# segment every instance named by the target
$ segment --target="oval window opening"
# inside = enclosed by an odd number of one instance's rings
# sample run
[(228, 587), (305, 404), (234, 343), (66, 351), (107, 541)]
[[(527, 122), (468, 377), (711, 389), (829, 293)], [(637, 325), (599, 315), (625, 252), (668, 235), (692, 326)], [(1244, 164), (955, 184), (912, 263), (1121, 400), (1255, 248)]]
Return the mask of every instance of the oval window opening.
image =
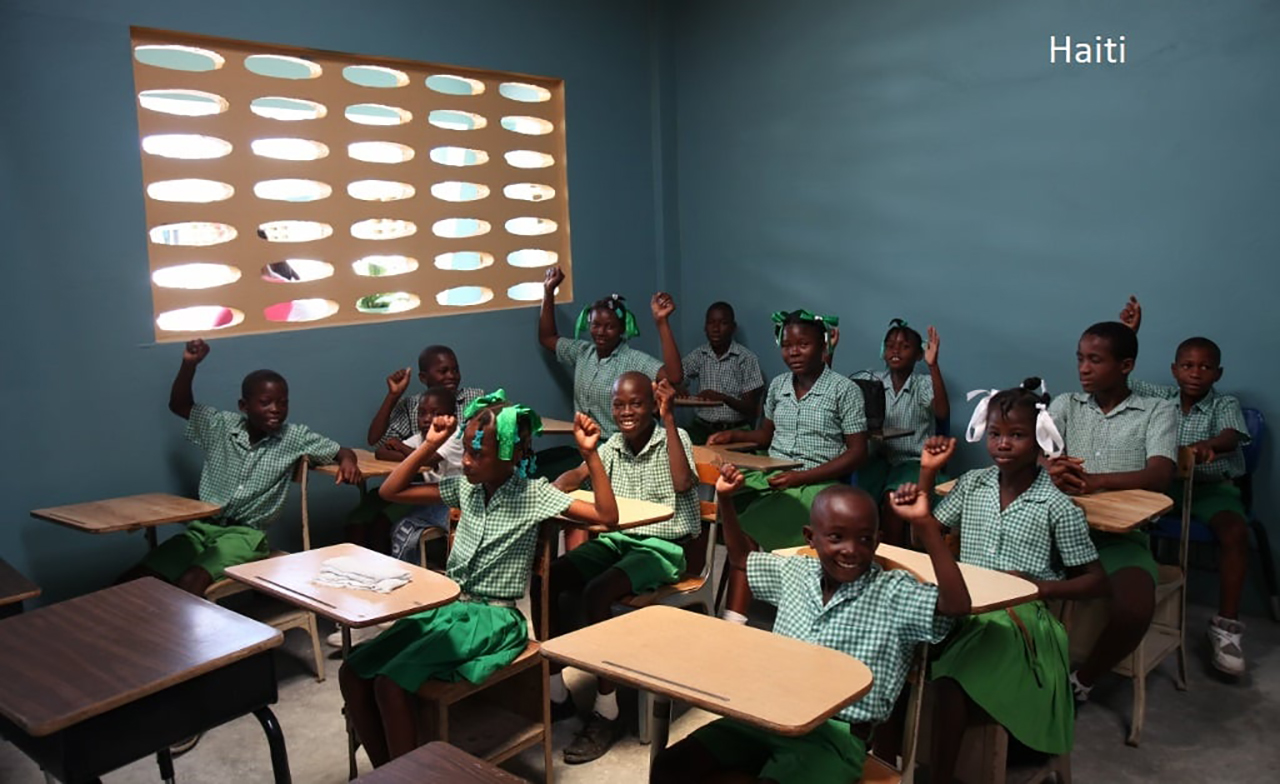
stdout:
[(504, 157), (509, 165), (517, 168), (528, 169), (546, 168), (554, 165), (555, 161), (551, 155), (534, 151), (522, 150), (504, 152)]
[(142, 147), (145, 153), (173, 159), (192, 160), (212, 159), (224, 157), (232, 151), (231, 143), (216, 137), (193, 134), (153, 134), (142, 139)]
[(485, 90), (485, 84), (479, 80), (450, 74), (437, 74), (426, 78), (425, 83), (427, 87), (435, 92), (450, 95), (458, 95), (462, 96), (482, 94)]
[(557, 223), (551, 219), (530, 217), (518, 217), (506, 221), (505, 226), (508, 233), (524, 236), (538, 236), (553, 233), (557, 228)]
[(182, 89), (143, 90), (138, 95), (140, 105), (146, 109), (166, 114), (191, 117), (215, 115), (226, 111), (229, 107), (228, 100), (216, 94), (197, 90)]
[(535, 249), (521, 249), (508, 254), (507, 263), (512, 266), (522, 268), (536, 268), (554, 265), (558, 259), (558, 254), (554, 251)]
[(409, 81), (408, 75), (399, 70), (381, 66), (361, 65), (350, 65), (343, 69), (343, 78), (350, 83), (365, 87), (380, 88), (395, 88), (407, 85)]
[(462, 238), (478, 236), (488, 233), (491, 229), (491, 225), (487, 221), (471, 218), (450, 218), (438, 221), (431, 227), (434, 235), (444, 238)]
[(478, 251), (460, 251), (458, 252), (443, 253), (436, 256), (434, 262), (435, 267), (442, 270), (465, 271), (473, 271), (491, 266), (494, 262), (494, 257), (490, 253)]
[(338, 311), (339, 307), (335, 301), (320, 298), (306, 298), (277, 303), (264, 309), (263, 314), (266, 319), (273, 322), (306, 322), (320, 320), (331, 316)]
[(289, 220), (281, 220), (261, 223), (257, 231), (259, 237), (270, 242), (307, 242), (327, 238), (332, 234), (332, 228), (329, 224), (315, 221)]
[(140, 45), (135, 48), (135, 57), (139, 62), (156, 67), (193, 72), (211, 71), (221, 68), (225, 63), (223, 56), (214, 51), (192, 46), (178, 45)]
[(400, 275), (416, 271), (419, 265), (416, 259), (401, 255), (371, 255), (359, 259), (352, 263), (352, 268), (356, 275), (368, 277), (378, 277)]
[(449, 130), (472, 130), (487, 127), (487, 119), (481, 115), (475, 113), (458, 110), (450, 110), (438, 109), (430, 112), (427, 122), (436, 127)]
[(371, 142), (355, 142), (348, 145), (348, 155), (353, 159), (365, 162), (395, 164), (411, 160), (415, 154), (414, 149), (404, 144), (389, 142), (375, 141)]
[(540, 86), (526, 83), (506, 82), (500, 85), (499, 94), (508, 99), (520, 102), (531, 103), (544, 102), (550, 100), (551, 94), (549, 90)]
[(518, 301), (540, 301), (543, 296), (543, 284), (535, 282), (525, 282), (511, 286), (507, 290), (507, 295), (510, 299)]
[(379, 314), (391, 314), (403, 312), (417, 308), (421, 302), (420, 298), (412, 293), (404, 292), (387, 292), (368, 295), (357, 300), (356, 308), (360, 313)]
[(213, 305), (211, 306), (195, 306), (164, 312), (158, 315), (156, 319), (157, 326), (161, 331), (172, 332), (201, 332), (217, 330), (238, 325), (244, 320), (244, 313), (236, 309)]
[(551, 122), (543, 119), (529, 116), (504, 116), (501, 120), (501, 126), (506, 130), (525, 135), (544, 135), (552, 133), (554, 126)]
[(319, 160), (329, 155), (329, 149), (324, 143), (310, 140), (294, 138), (268, 138), (251, 141), (251, 148), (254, 154), (260, 157), (291, 161), (306, 161)]
[(400, 182), (380, 180), (359, 180), (351, 182), (347, 186), (348, 195), (356, 199), (367, 201), (393, 201), (411, 198), (417, 193), (412, 185)]
[(439, 164), (451, 166), (464, 166), (481, 165), (488, 162), (489, 158), (488, 153), (481, 150), (449, 146), (432, 148), (430, 155), (431, 160)]
[(162, 225), (151, 228), (148, 235), (153, 243), (161, 245), (202, 247), (226, 243), (236, 238), (237, 232), (233, 226), (223, 223), (194, 221)]
[(555, 189), (549, 186), (533, 183), (513, 183), (504, 187), (503, 192), (505, 197), (509, 199), (535, 202), (548, 200), (555, 197)]
[(234, 188), (229, 184), (213, 180), (194, 178), (155, 181), (147, 185), (147, 193), (149, 197), (158, 201), (192, 203), (208, 203), (226, 200), (234, 195)]
[(332, 192), (331, 186), (322, 182), (304, 179), (278, 179), (261, 181), (254, 184), (254, 193), (260, 199), (294, 202), (298, 203), (316, 201), (329, 197)]
[(364, 125), (379, 126), (391, 126), (404, 124), (410, 122), (413, 116), (411, 112), (401, 108), (387, 105), (367, 103), (351, 105), (345, 108), (345, 116), (349, 121)]
[(318, 102), (310, 100), (277, 96), (266, 96), (254, 99), (250, 105), (250, 110), (255, 114), (265, 118), (286, 121), (297, 121), (324, 118), (327, 114), (327, 107)]
[(240, 270), (229, 265), (214, 263), (190, 263), (156, 269), (152, 274), (152, 280), (155, 285), (162, 288), (199, 290), (219, 287), (236, 282), (241, 276)]
[(260, 272), (263, 280), (274, 283), (304, 283), (331, 277), (335, 271), (333, 265), (319, 260), (290, 258), (264, 265)]
[(439, 292), (436, 296), (437, 303), (444, 306), (464, 307), (482, 304), (493, 299), (493, 291), (487, 287), (475, 286), (461, 286)]
[(433, 184), (431, 188), (431, 195), (443, 201), (456, 202), (466, 202), (479, 200), (487, 197), (491, 191), (488, 186), (481, 184), (456, 181), (448, 181)]
[(322, 73), (322, 68), (317, 64), (301, 58), (279, 55), (250, 55), (245, 58), (244, 63), (246, 69), (253, 73), (263, 76), (275, 78), (299, 80), (319, 77)]
[(410, 221), (384, 218), (374, 218), (360, 221), (352, 224), (350, 228), (351, 235), (357, 239), (372, 240), (388, 240), (411, 236), (417, 232), (416, 224)]

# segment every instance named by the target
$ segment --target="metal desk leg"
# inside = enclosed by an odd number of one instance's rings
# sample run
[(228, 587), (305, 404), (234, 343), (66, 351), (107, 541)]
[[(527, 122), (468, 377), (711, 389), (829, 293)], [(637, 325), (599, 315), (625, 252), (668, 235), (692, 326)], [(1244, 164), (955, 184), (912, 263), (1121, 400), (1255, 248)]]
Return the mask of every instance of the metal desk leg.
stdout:
[(665, 749), (668, 741), (672, 707), (670, 698), (656, 693), (653, 696), (653, 711), (650, 724), (650, 763), (651, 767), (657, 755)]
[(262, 726), (268, 741), (275, 784), (291, 784), (291, 773), (289, 767), (285, 742), (281, 728), (273, 713), (269, 708), (265, 706), (252, 711)]
[[(344, 704), (343, 709), (344, 724), (346, 728), (348, 745), (349, 781), (356, 779), (358, 774), (356, 755), (358, 743), (350, 716)], [(345, 625), (339, 625), (342, 641), (342, 658), (345, 664), (351, 650), (351, 632), (349, 627)]]
[(171, 749), (167, 747), (160, 750), (156, 753), (156, 757), (162, 781), (166, 784), (175, 784), (175, 773)]
[(156, 527), (154, 526), (149, 526), (144, 529), (144, 534), (149, 550), (155, 550), (158, 544)]

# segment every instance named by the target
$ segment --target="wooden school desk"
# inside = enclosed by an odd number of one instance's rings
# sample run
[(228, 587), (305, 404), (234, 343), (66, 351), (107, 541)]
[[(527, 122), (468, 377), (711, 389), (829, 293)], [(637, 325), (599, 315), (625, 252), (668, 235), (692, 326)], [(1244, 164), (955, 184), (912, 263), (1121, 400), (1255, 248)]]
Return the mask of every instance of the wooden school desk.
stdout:
[(714, 407), (722, 404), (716, 401), (706, 400), (693, 396), (678, 396), (673, 399), (674, 405), (681, 407)]
[(68, 784), (87, 781), (153, 753), (157, 755), (163, 777), (173, 779), (170, 745), (252, 712), (267, 734), (275, 783), (290, 782), (284, 737), (269, 705), (277, 701), (276, 675), (271, 650), (281, 644), (282, 632), (205, 601), (154, 578), (143, 578), (0, 621), (0, 732), (51, 775)]
[(397, 758), (357, 780), (357, 784), (523, 784), (523, 780), (489, 763), (479, 759), (447, 743), (439, 741), (433, 741)]
[(219, 505), (163, 493), (150, 493), (35, 510), (30, 513), (32, 517), (50, 521), (85, 532), (99, 534), (143, 529), (149, 546), (153, 549), (157, 544), (155, 527), (172, 523), (186, 522), (214, 516), (222, 510)]
[(731, 450), (726, 446), (704, 446), (694, 445), (693, 450), (693, 456), (695, 463), (706, 463), (714, 465), (732, 464), (741, 469), (752, 469), (764, 472), (775, 470), (787, 470), (801, 467), (802, 463), (795, 461)]
[[(873, 681), (869, 667), (847, 654), (769, 632), (670, 607), (652, 605), (544, 642), (541, 653), (553, 660), (656, 695), (650, 760), (665, 747), (669, 729), (671, 699), (679, 699), (721, 716), (727, 716), (786, 736), (804, 735), (868, 692)], [(760, 677), (768, 672), (802, 673), (803, 677)]]
[[(636, 499), (615, 496), (619, 512), (618, 526), (611, 528), (601, 525), (588, 524), (561, 517), (554, 518), (558, 523), (594, 532), (605, 532), (613, 530), (622, 530), (669, 520), (674, 516), (674, 508), (662, 504)], [(594, 504), (594, 493), (586, 490), (577, 490), (569, 493), (572, 498)]]
[[(1090, 528), (1115, 533), (1125, 533), (1157, 519), (1172, 509), (1174, 504), (1171, 498), (1161, 493), (1139, 489), (1104, 491), (1087, 495), (1069, 495), (1067, 496), (1083, 510)], [(939, 495), (945, 495), (951, 491), (957, 479), (938, 485), (935, 489)]]
[[(364, 479), (383, 477), (390, 475), (400, 463), (396, 461), (386, 461), (376, 458), (373, 452), (363, 449), (353, 449), (357, 462), (357, 466)], [(311, 469), (319, 473), (336, 477), (338, 472), (338, 463), (311, 466)]]
[(0, 558), (0, 619), (22, 612), (23, 602), (27, 599), (38, 597), (41, 593), (40, 587), (19, 572), (4, 560)]
[(551, 418), (541, 418), (543, 428), (541, 432), (545, 435), (555, 435), (572, 434), (573, 430), (573, 422)]

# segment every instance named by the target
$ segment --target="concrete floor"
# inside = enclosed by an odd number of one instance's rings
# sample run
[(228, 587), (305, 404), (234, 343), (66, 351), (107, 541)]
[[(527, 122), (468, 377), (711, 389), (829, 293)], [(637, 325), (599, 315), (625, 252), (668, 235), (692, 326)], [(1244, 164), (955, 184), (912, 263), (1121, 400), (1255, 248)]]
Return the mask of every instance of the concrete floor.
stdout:
[[(1212, 611), (1195, 605), (1190, 610), (1192, 656), (1189, 692), (1176, 692), (1171, 678), (1172, 660), (1149, 678), (1148, 717), (1140, 749), (1124, 745), (1132, 695), (1129, 682), (1116, 677), (1102, 683), (1078, 715), (1076, 747), (1072, 759), (1074, 779), (1082, 784), (1101, 783), (1212, 781), (1216, 783), (1280, 781), (1280, 625), (1264, 618), (1251, 618), (1245, 641), (1250, 673), (1238, 684), (1222, 680), (1207, 665), (1203, 630)], [(309, 672), (309, 643), (302, 632), (289, 632), (278, 660), (281, 682), (280, 700), (274, 709), (287, 738), (293, 780), (301, 784), (340, 784), (346, 781), (345, 745), (335, 658), (327, 661), (328, 680), (318, 684)], [(176, 761), (178, 781), (190, 784), (253, 784), (271, 781), (266, 744), (256, 720), (249, 716), (209, 732), (194, 750)], [(565, 783), (646, 782), (648, 748), (628, 737), (601, 761), (581, 766), (556, 765), (556, 780)], [(0, 742), (0, 783), (35, 784), (45, 781), (37, 768), (12, 745)], [(158, 780), (154, 759), (146, 759), (104, 777), (106, 784), (152, 784)], [(541, 753), (528, 752), (506, 767), (530, 780), (541, 781)], [(671, 733), (673, 741), (713, 718), (704, 712), (690, 709), (677, 717)], [(591, 679), (569, 670), (569, 682), (580, 706), (590, 705), (594, 688)], [(557, 726), (554, 735), (557, 758), (579, 724), (576, 719)], [(361, 773), (370, 768), (360, 753)]]

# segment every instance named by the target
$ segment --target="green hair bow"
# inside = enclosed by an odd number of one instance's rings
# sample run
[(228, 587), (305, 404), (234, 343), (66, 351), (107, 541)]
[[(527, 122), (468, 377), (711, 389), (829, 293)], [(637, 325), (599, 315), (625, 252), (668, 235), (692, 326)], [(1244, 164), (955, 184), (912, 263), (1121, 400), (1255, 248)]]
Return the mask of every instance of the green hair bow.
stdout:
[(790, 319), (796, 321), (815, 323), (819, 325), (823, 333), (824, 343), (828, 342), (828, 335), (829, 327), (837, 327), (839, 323), (839, 317), (832, 315), (824, 315), (816, 314), (804, 309), (792, 311), (777, 311), (772, 314), (775, 336), (775, 343), (780, 346), (783, 332), (784, 324)]
[(589, 331), (590, 313), (599, 305), (610, 309), (623, 322), (623, 330), (622, 339), (626, 340), (639, 335), (639, 331), (633, 314), (626, 306), (624, 297), (614, 293), (600, 302), (585, 307), (580, 313), (575, 324), (574, 333), (575, 340), (585, 331)]
[[(519, 440), (519, 420), (524, 417), (529, 423), (531, 437), (542, 433), (542, 423), (539, 415), (529, 407), (518, 403), (508, 403), (505, 390), (500, 388), (492, 393), (480, 396), (468, 404), (463, 414), (463, 422), (468, 421), (486, 407), (507, 403), (496, 412), (496, 436), (499, 448), (498, 457), (503, 460), (513, 459), (515, 445)], [(459, 438), (462, 431), (460, 427)]]

